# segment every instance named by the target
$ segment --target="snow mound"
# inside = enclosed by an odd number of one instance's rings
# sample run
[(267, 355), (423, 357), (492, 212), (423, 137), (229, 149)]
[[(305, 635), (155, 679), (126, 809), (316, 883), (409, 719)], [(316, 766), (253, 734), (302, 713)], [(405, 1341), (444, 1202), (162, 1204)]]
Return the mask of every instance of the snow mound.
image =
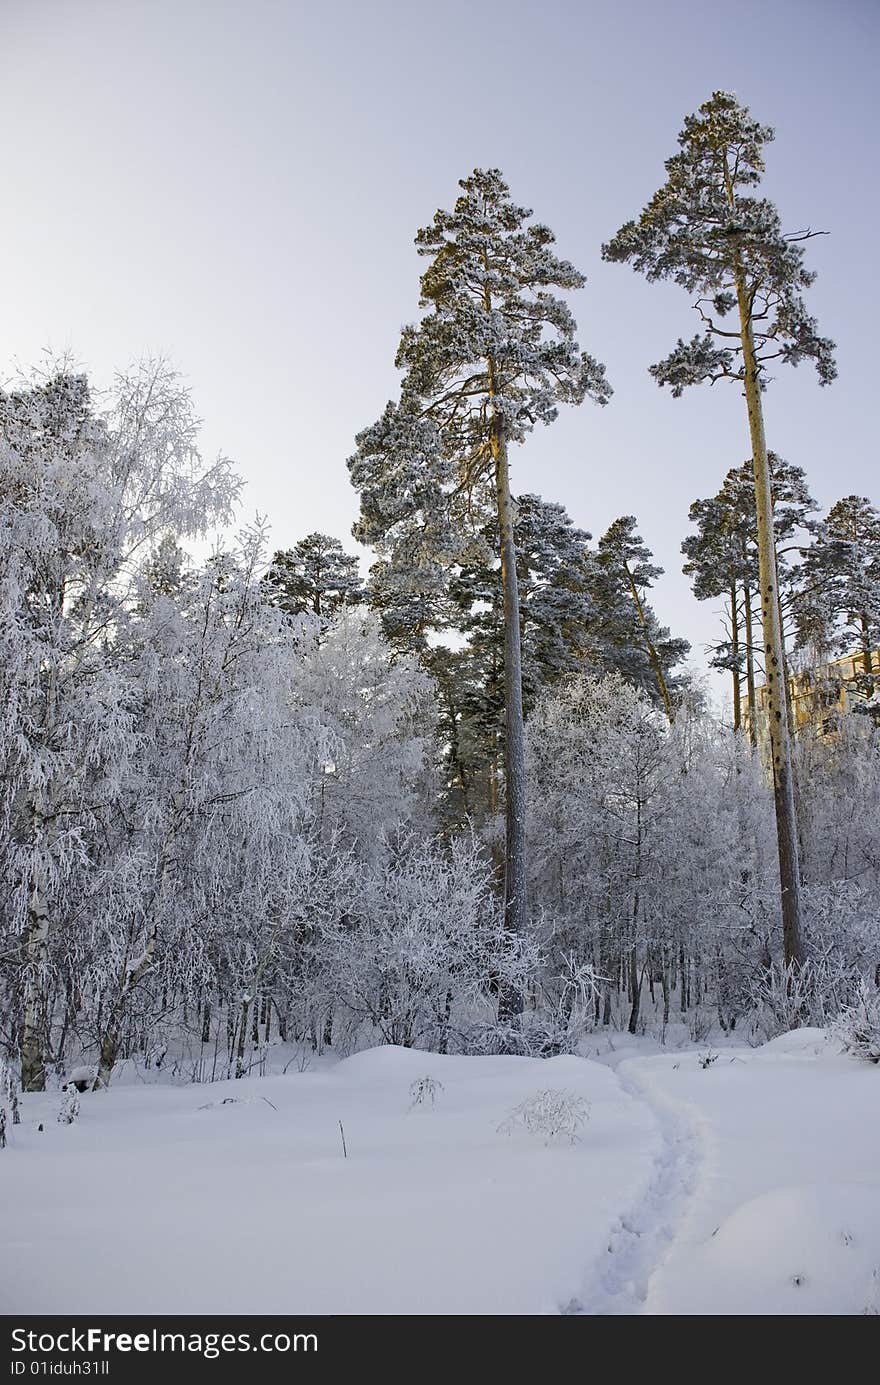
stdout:
[[(676, 1274), (675, 1299), (690, 1314), (778, 1315), (855, 1315), (880, 1313), (880, 1189), (864, 1185), (838, 1184), (783, 1187), (761, 1195), (739, 1206)], [(654, 1313), (669, 1311), (656, 1299), (651, 1308)]]
[(772, 1039), (760, 1047), (759, 1053), (778, 1056), (790, 1055), (811, 1057), (822, 1056), (835, 1051), (828, 1034), (823, 1028), (805, 1027), (787, 1032)]
[(428, 1075), (442, 1074), (442, 1081), (457, 1078), (467, 1081), (513, 1077), (520, 1079), (533, 1074), (541, 1086), (547, 1086), (549, 1081), (575, 1080), (606, 1086), (607, 1079), (601, 1067), (593, 1060), (573, 1055), (561, 1055), (546, 1059), (511, 1055), (472, 1056), (448, 1055), (391, 1045), (383, 1045), (359, 1052), (339, 1062), (332, 1071), (336, 1079), (361, 1083), (378, 1082), (384, 1084), (397, 1078), (408, 1086), (415, 1079)]
[[(385, 1046), (360, 1053), (323, 1070), (197, 1086), (114, 1087), (88, 1102), (75, 1128), (55, 1123), (56, 1094), (26, 1094), (23, 1124), (2, 1159), (0, 1312), (264, 1314), (552, 1314), (574, 1299), (587, 1264), (602, 1258), (622, 1207), (638, 1202), (650, 1180), (659, 1139), (652, 1112), (625, 1092), (610, 1069), (580, 1058), (463, 1057)], [(497, 1128), (514, 1110), (547, 1089), (569, 1093), (591, 1113), (578, 1142), (542, 1140), (522, 1129), (508, 1137)], [(413, 1109), (413, 1086), (426, 1077), (442, 1086), (442, 1096)], [(133, 1199), (132, 1188), (161, 1188), (161, 1197)]]

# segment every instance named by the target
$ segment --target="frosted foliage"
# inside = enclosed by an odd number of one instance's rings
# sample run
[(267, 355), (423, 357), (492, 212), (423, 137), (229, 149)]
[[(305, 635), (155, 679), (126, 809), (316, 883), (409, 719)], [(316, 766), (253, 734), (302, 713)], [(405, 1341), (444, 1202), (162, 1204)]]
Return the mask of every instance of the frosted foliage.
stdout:
[(728, 319), (737, 307), (737, 280), (744, 287), (763, 381), (770, 361), (795, 365), (811, 359), (823, 385), (835, 379), (834, 343), (819, 335), (817, 323), (806, 310), (802, 292), (814, 282), (815, 274), (805, 268), (803, 243), (811, 233), (785, 234), (775, 205), (754, 193), (765, 171), (763, 149), (773, 138), (773, 130), (760, 124), (730, 93), (718, 91), (685, 121), (678, 140), (679, 152), (666, 161), (667, 180), (636, 219), (625, 224), (603, 248), (604, 259), (630, 263), (650, 280), (671, 279), (693, 295), (704, 330), (688, 341), (680, 338), (668, 358), (649, 369), (656, 380), (678, 396), (690, 385), (725, 378), (742, 379), (742, 345)]
[(1, 969), (4, 1009), (20, 1034), (22, 1076), (28, 1090), (46, 1085), (49, 1065), (84, 1056), (94, 1066), (96, 1085), (107, 1083), (120, 1056), (136, 1052), (159, 1067), (167, 1054), (213, 1042), (212, 1075), (246, 1070), (257, 1023), (268, 1024), (270, 991), (280, 1024), (309, 1022), (316, 996), (340, 1004), (326, 950), (314, 947), (317, 923), (338, 916), (376, 888), (366, 866), (382, 868), (399, 822), (430, 830), (434, 717), (430, 680), (410, 661), (391, 658), (372, 615), (290, 614), (269, 599), (263, 525), (251, 526), (196, 567), (185, 553), (185, 540), (225, 518), (238, 485), (226, 462), (202, 466), (189, 402), (172, 373), (155, 365), (119, 382), (118, 398), (106, 414), (97, 414), (84, 379), (64, 376), (0, 398), (2, 448), (0, 732), (6, 767), (0, 798), (4, 835)]
[(498, 1133), (513, 1134), (519, 1127), (529, 1134), (541, 1138), (546, 1145), (558, 1142), (573, 1144), (579, 1140), (579, 1132), (589, 1115), (589, 1104), (579, 1095), (563, 1089), (542, 1089), (529, 1096), (511, 1111), (498, 1127)]
[(75, 1124), (79, 1116), (80, 1108), (79, 1095), (75, 1087), (70, 1085), (63, 1092), (57, 1116), (58, 1124), (70, 1125)]
[(521, 442), (536, 423), (553, 422), (560, 403), (606, 402), (612, 393), (602, 366), (577, 346), (574, 319), (566, 302), (551, 291), (578, 289), (585, 280), (573, 265), (553, 253), (554, 234), (545, 225), (530, 223), (531, 211), (514, 203), (499, 170), (478, 170), (460, 183), (461, 193), (452, 211), (441, 210), (415, 237), (419, 253), (431, 261), (421, 280), (422, 318), (402, 331), (396, 363), (404, 373), (399, 401), (390, 401), (380, 419), (356, 437), (357, 451), (348, 462), (353, 485), (361, 494), (361, 516), (354, 532), (362, 541), (374, 545), (402, 593), (419, 588), (441, 594), (448, 566), (486, 556), (476, 533), (496, 512), (493, 438)]
[(831, 1026), (831, 1033), (852, 1056), (874, 1063), (880, 1063), (880, 987), (869, 985), (863, 981), (853, 1004), (842, 1011)]
[(302, 725), (313, 728), (315, 746), (320, 748), (320, 762), (312, 767), (313, 809), (324, 840), (336, 839), (369, 860), (381, 854), (386, 838), (402, 820), (425, 823), (433, 780), (424, 768), (432, 756), (436, 715), (431, 681), (414, 659), (405, 657), (390, 661), (377, 616), (364, 612), (341, 612), (320, 639), (301, 645), (301, 663), (292, 701)]
[(344, 910), (321, 921), (314, 945), (330, 974), (332, 989), (344, 1007), (350, 1022), (388, 1043), (440, 1049), (468, 1047), (473, 1028), (490, 1023), (494, 1008), (489, 982), (522, 986), (538, 961), (534, 947), (504, 929), (485, 861), (476, 844), (464, 836), (448, 847), (403, 836), (395, 843), (387, 860), (350, 878)]
[[(158, 365), (139, 369), (100, 410), (81, 377), (64, 373), (0, 396), (0, 985), (7, 1136), (14, 1127), (19, 1084), (30, 1094), (83, 1064), (92, 1086), (109, 1084), (120, 1062), (181, 1081), (263, 1072), (273, 1042), (294, 1045), (298, 1063), (328, 1046), (343, 1052), (378, 1042), (450, 1052), (564, 1054), (611, 1024), (666, 1033), (677, 1018), (705, 1043), (710, 1026), (764, 1031), (831, 1019), (877, 971), (879, 730), (868, 716), (844, 717), (831, 736), (802, 730), (796, 743), (805, 920), (814, 960), (793, 979), (778, 974), (780, 931), (768, 785), (744, 740), (714, 725), (691, 690), (675, 687), (674, 723), (660, 708), (651, 646), (668, 669), (676, 650), (646, 605), (635, 628), (631, 588), (644, 594), (659, 572), (630, 515), (615, 521), (594, 550), (560, 507), (523, 495), (518, 506), (528, 704), (530, 923), (517, 934), (504, 927), (499, 896), (500, 631), (493, 528), (475, 490), (475, 521), (453, 582), (437, 555), (437, 592), (467, 629), (466, 647), (409, 652), (386, 634), (388, 611), (355, 602), (354, 570), (336, 540), (313, 534), (292, 549), (293, 603), (280, 602), (262, 522), (243, 529), (196, 563), (186, 544), (224, 520), (238, 484), (227, 462), (201, 463), (192, 411), (173, 373)], [(779, 535), (797, 529), (810, 499), (797, 469), (776, 462)], [(838, 507), (834, 530), (851, 567), (845, 524), (872, 520), (863, 505)], [(721, 490), (739, 515), (748, 486), (740, 467)], [(600, 678), (579, 672), (587, 656), (599, 668), (616, 657), (622, 671)], [(387, 562), (388, 591), (406, 591), (405, 570)], [(737, 581), (752, 580), (753, 555), (747, 541)], [(522, 1010), (505, 1012), (500, 997), (521, 996)], [(412, 435), (432, 447), (432, 425)]]
[(421, 1105), (434, 1107), (440, 1094), (444, 1091), (443, 1084), (429, 1075), (427, 1075), (411, 1083), (409, 1093), (411, 1110)]
[(727, 1024), (746, 1008), (744, 959), (757, 953), (775, 920), (770, 911), (773, 860), (767, 856), (769, 802), (757, 767), (735, 739), (713, 732), (684, 703), (672, 727), (648, 699), (617, 676), (598, 679), (582, 676), (564, 683), (539, 703), (528, 726), (532, 898), (543, 908), (547, 945), (567, 955), (569, 965), (592, 963), (609, 1007), (625, 974), (631, 1023), (638, 1023), (642, 969), (650, 962), (660, 983), (667, 1017), (674, 979), (682, 1007), (680, 959), (702, 945), (710, 947), (715, 958), (714, 984), (720, 1017)]

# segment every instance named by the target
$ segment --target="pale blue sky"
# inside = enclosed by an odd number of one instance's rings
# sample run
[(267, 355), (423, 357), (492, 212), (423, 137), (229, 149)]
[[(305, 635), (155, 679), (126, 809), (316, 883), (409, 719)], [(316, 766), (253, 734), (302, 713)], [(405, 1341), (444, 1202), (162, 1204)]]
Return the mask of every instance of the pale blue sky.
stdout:
[(598, 535), (618, 513), (636, 512), (645, 538), (667, 571), (653, 599), (661, 617), (699, 649), (717, 630), (712, 604), (697, 605), (679, 569), (689, 501), (715, 491), (725, 471), (749, 453), (743, 403), (734, 386), (704, 387), (675, 402), (649, 379), (645, 367), (697, 327), (685, 293), (600, 261), (599, 244), (638, 211), (660, 182), (683, 117), (718, 87), (731, 89), (777, 132), (765, 185), (792, 229), (808, 225), (831, 232), (808, 248), (820, 278), (809, 299), (823, 330), (839, 343), (840, 380), (823, 391), (809, 369), (782, 370), (766, 401), (769, 444), (808, 472), (817, 498), (826, 504), (854, 490), (880, 502), (875, 422), (878, 204), (876, 87), (880, 31), (878, 0), (673, 0), (631, 3), (513, 0), (304, 4), (267, 0), (1, 0), (0, 95), (6, 197), (0, 231), (3, 277), (0, 378), (51, 350), (69, 349), (105, 383), (114, 368), (143, 353), (165, 351), (191, 381), (209, 449), (229, 452), (248, 481), (246, 508), (269, 514), (278, 547), (318, 527), (346, 541), (358, 506), (344, 467), (356, 431), (373, 420), (397, 386), (393, 362), (400, 326), (416, 314), (419, 260), (411, 243), (415, 230), (457, 195), (456, 181), (477, 165), (502, 167), (516, 197), (556, 230), (560, 250), (589, 276), (573, 300), (583, 345), (605, 362), (616, 392), (609, 408), (571, 410), (514, 454), (514, 486), (566, 503), (576, 522)]

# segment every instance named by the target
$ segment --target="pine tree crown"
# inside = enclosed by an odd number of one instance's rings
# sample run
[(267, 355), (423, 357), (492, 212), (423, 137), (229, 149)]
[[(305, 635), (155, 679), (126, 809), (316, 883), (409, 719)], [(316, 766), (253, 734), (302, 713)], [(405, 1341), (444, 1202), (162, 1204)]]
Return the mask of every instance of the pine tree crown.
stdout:
[(822, 385), (835, 379), (834, 342), (819, 335), (816, 320), (808, 314), (802, 295), (817, 276), (804, 265), (803, 242), (820, 233), (809, 230), (786, 235), (774, 203), (753, 194), (765, 170), (763, 149), (774, 137), (773, 129), (757, 122), (732, 94), (718, 91), (687, 119), (678, 138), (680, 152), (666, 161), (667, 180), (636, 219), (627, 222), (601, 250), (605, 261), (629, 262), (650, 281), (669, 279), (698, 296), (694, 305), (705, 329), (688, 341), (680, 338), (670, 356), (649, 369), (659, 385), (668, 385), (676, 397), (689, 385), (725, 378), (743, 379), (741, 333), (718, 325), (738, 306), (738, 286), (744, 293), (757, 352), (760, 385), (767, 384), (766, 364), (776, 359), (791, 365), (812, 359)]

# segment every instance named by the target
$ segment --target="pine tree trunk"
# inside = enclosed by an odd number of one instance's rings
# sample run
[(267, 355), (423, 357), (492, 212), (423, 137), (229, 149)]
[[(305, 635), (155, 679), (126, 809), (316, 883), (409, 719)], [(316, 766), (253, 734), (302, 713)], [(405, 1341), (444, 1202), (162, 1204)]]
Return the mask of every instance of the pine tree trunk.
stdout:
[(800, 967), (806, 956), (801, 920), (799, 855), (795, 811), (784, 650), (778, 596), (778, 581), (771, 485), (757, 362), (752, 331), (750, 299), (742, 276), (737, 276), (737, 291), (744, 362), (744, 380), (753, 455), (758, 541), (759, 576), (767, 689), (770, 748), (776, 818), (785, 963)]
[(643, 606), (628, 566), (624, 562), (624, 571), (631, 596), (635, 604), (638, 616), (642, 629), (646, 647), (667, 717), (671, 725), (674, 720), (674, 714), (668, 688), (657, 649), (650, 638), (648, 625)]
[(519, 601), (512, 505), (509, 483), (509, 469), (506, 443), (499, 429), (495, 428), (492, 435), (492, 450), (495, 463), (496, 496), (498, 512), (504, 616), (505, 761), (506, 838), (504, 896), (504, 912), (506, 927), (518, 934), (524, 933), (526, 918), (526, 851), (524, 729)]
[(630, 958), (630, 987), (631, 1009), (628, 1027), (629, 1033), (636, 1034), (640, 1010), (642, 977), (638, 965), (638, 934), (640, 903), (640, 885), (642, 866), (642, 845), (643, 837), (642, 814), (642, 800), (638, 797), (636, 802), (637, 812), (636, 839), (635, 887), (632, 916), (632, 948)]
[(741, 695), (740, 676), (738, 664), (739, 648), (739, 623), (736, 585), (734, 581), (730, 589), (731, 633), (731, 643), (734, 667), (732, 672), (733, 682), (733, 729), (738, 732), (741, 728)]
[(747, 580), (744, 584), (744, 605), (746, 648), (747, 694), (747, 703), (749, 715), (749, 738), (753, 747), (757, 747), (758, 739), (758, 734), (754, 656), (753, 627), (751, 595), (751, 590)]
[(862, 614), (860, 620), (862, 639), (863, 669), (866, 675), (872, 675), (873, 670), (872, 655), (869, 626), (866, 615)]

